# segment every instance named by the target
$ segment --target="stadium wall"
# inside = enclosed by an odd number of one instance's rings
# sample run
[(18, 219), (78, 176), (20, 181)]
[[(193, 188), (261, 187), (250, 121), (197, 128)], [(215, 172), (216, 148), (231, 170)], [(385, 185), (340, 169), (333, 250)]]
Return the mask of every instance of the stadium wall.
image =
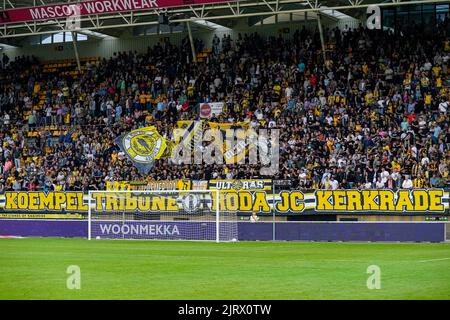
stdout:
[[(165, 38), (169, 38), (171, 43), (178, 44), (188, 35), (184, 32), (172, 33), (144, 36), (135, 36), (126, 32), (120, 38), (111, 38), (99, 39), (91, 38), (86, 41), (78, 42), (79, 54), (81, 58), (88, 57), (111, 57), (116, 52), (135, 50), (139, 52), (145, 52), (149, 46), (152, 46)], [(210, 30), (200, 27), (193, 30), (194, 37), (203, 40), (206, 48), (212, 46), (212, 40), (215, 34), (221, 39), (224, 34), (230, 35), (232, 39), (236, 39), (239, 33), (244, 34), (257, 32), (266, 36), (278, 36), (280, 33), (284, 38), (289, 38), (294, 34), (295, 30), (299, 30), (304, 26), (308, 29), (317, 29), (317, 24), (316, 20), (300, 21), (257, 26), (248, 26), (248, 24), (238, 24), (231, 29), (227, 28), (214, 30)], [(56, 60), (71, 59), (75, 58), (74, 48), (72, 42), (48, 44), (27, 44), (31, 38), (24, 40), (23, 46), (18, 48), (10, 48), (3, 51), (13, 60), (15, 57), (25, 55), (29, 56), (33, 55), (43, 61)], [(328, 19), (323, 19), (324, 28), (332, 28), (336, 27), (343, 28), (346, 24), (350, 27), (357, 28), (359, 21), (355, 19), (344, 19), (336, 21)], [(287, 27), (289, 30), (288, 34), (285, 32)]]
[[(260, 223), (238, 222), (239, 241), (268, 241), (272, 240), (283, 241), (338, 241), (401, 242), (446, 242), (446, 224), (441, 222), (428, 222), (424, 223), (404, 222), (366, 223), (356, 222), (288, 222)], [(76, 237), (87, 238), (88, 226), (87, 221), (79, 220), (11, 220), (0, 220), (0, 236), (45, 237)], [(165, 222), (142, 221), (138, 223), (157, 224), (162, 224)], [(174, 225), (178, 222), (170, 222)], [(180, 225), (180, 230), (184, 229)]]

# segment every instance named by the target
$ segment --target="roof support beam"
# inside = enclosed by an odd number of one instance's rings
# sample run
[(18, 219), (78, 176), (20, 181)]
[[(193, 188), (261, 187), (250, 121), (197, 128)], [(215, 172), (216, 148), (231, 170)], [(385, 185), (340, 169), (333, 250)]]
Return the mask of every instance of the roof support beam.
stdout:
[(196, 53), (191, 28), (190, 21), (187, 21), (186, 23), (188, 31), (188, 33), (191, 49), (193, 60), (194, 63), (198, 62), (197, 61)]
[(81, 65), (78, 51), (77, 40), (77, 32), (71, 32), (75, 55), (77, 63), (77, 66), (80, 73), (81, 73)]
[(322, 25), (321, 20), (321, 15), (320, 11), (318, 11), (316, 12), (317, 16), (318, 27), (319, 31), (321, 44), (322, 50), (323, 59), (323, 63), (325, 63), (326, 59), (325, 43), (324, 41)]

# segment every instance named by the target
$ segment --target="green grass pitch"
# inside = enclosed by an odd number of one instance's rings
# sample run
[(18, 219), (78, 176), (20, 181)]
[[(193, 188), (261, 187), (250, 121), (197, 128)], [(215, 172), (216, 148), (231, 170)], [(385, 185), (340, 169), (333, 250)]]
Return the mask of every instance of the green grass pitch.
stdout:
[[(223, 243), (162, 241), (98, 240), (46, 238), (26, 238), (22, 239), (0, 239), (0, 299), (450, 299), (450, 244), (321, 243), (279, 242), (247, 242)], [(71, 265), (80, 266), (81, 286), (79, 290), (67, 289), (67, 268)], [(378, 265), (381, 271), (381, 289), (368, 289), (366, 283), (369, 276), (366, 269), (371, 265)]]

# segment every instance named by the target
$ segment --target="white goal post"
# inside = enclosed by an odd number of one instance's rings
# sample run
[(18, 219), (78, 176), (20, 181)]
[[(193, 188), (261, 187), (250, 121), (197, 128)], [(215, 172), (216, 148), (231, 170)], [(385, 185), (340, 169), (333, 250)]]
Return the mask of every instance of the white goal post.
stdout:
[(221, 242), (226, 241), (237, 241), (238, 237), (237, 222), (237, 215), (235, 211), (225, 211), (220, 209), (221, 205), (220, 190), (128, 190), (126, 191), (89, 191), (88, 198), (88, 239), (149, 239), (172, 240), (197, 240)]

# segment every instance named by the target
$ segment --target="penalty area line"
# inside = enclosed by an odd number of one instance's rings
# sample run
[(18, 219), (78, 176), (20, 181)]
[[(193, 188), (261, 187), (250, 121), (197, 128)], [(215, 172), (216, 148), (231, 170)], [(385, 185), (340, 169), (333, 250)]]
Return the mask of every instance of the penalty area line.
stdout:
[(422, 260), (418, 262), (420, 263), (430, 262), (437, 261), (450, 260), (450, 257), (446, 258), (440, 258), (436, 259)]

